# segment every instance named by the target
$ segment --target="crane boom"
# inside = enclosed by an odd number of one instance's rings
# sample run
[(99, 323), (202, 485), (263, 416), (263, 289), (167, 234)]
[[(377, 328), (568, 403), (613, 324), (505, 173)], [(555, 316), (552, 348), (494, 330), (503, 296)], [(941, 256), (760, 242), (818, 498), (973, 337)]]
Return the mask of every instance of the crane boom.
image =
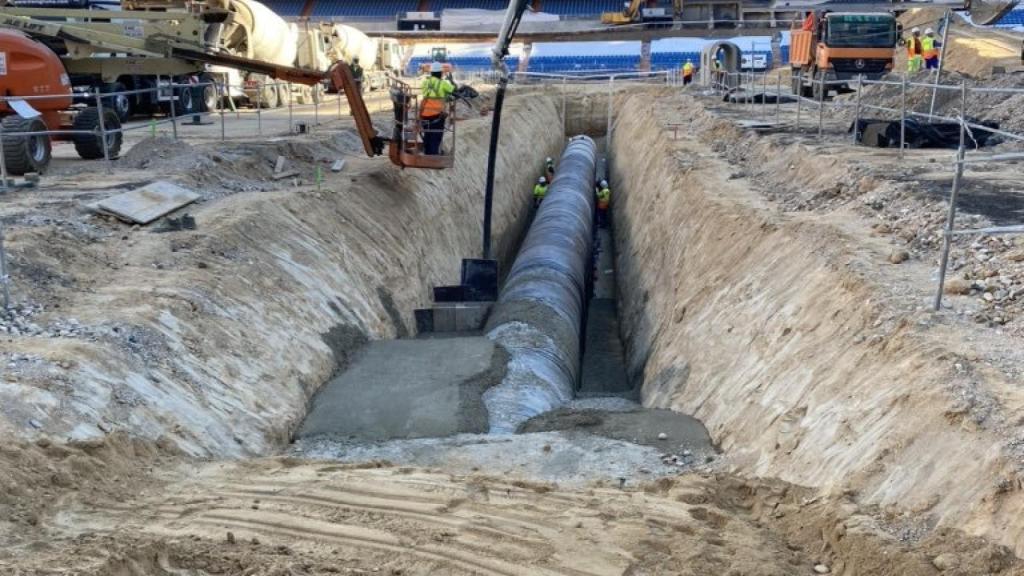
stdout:
[[(191, 34), (193, 30), (202, 31), (202, 21), (190, 14), (123, 11), (103, 11), (103, 20), (125, 20), (124, 24), (101, 22), (60, 20), (55, 18), (83, 18), (78, 12), (86, 12), (87, 18), (96, 18), (96, 12), (52, 9), (19, 9), (0, 7), (0, 27), (13, 28), (35, 37), (61, 41), (67, 48), (68, 53), (63, 62), (73, 72), (76, 61), (94, 62), (93, 54), (97, 52), (110, 54), (100, 60), (118, 62), (118, 54), (132, 55), (121, 59), (130, 62), (134, 70), (145, 67), (149, 61), (156, 70), (163, 70), (169, 62), (183, 69), (201, 72), (206, 64), (224, 66), (267, 75), (277, 80), (311, 86), (327, 81), (331, 92), (345, 94), (367, 155), (372, 156), (380, 155), (387, 140), (378, 135), (348, 65), (342, 61), (334, 63), (327, 72), (277, 64), (210, 50), (199, 40), (192, 42), (191, 38), (203, 39), (202, 33)], [(135, 34), (115, 33), (111, 27), (138, 27), (137, 21), (142, 23)]]

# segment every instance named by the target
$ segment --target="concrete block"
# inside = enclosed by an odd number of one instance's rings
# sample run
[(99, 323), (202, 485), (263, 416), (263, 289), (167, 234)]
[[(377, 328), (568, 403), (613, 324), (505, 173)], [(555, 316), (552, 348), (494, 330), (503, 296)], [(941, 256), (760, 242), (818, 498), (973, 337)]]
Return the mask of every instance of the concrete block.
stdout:
[(456, 330), (456, 309), (453, 307), (435, 307), (433, 310), (433, 328), (435, 332), (452, 332)]
[(481, 302), (479, 303), (467, 303), (456, 306), (455, 331), (477, 331), (482, 329), (490, 311), (492, 304)]

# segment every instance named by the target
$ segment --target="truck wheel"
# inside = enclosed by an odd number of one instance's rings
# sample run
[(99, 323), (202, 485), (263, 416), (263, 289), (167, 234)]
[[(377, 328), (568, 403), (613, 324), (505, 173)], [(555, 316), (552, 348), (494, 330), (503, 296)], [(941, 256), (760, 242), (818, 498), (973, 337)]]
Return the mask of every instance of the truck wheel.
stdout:
[(39, 132), (48, 130), (45, 124), (40, 118), (25, 119), (13, 114), (2, 119), (2, 128), (4, 133), (3, 144), (3, 152), (6, 169), (8, 174), (18, 176), (31, 172), (44, 172), (51, 160), (51, 143), (48, 135), (44, 134), (25, 136), (8, 136), (7, 133), (22, 132)]
[[(94, 132), (100, 127), (98, 108), (90, 107), (81, 111), (75, 118), (73, 125), (73, 131), (86, 131), (90, 133), (76, 133), (72, 137), (75, 148), (80, 157), (84, 159), (104, 159), (104, 147), (102, 137)], [(107, 150), (111, 159), (118, 157), (123, 140), (123, 134), (119, 131), (121, 124), (115, 112), (111, 110), (104, 110), (103, 122), (108, 132), (106, 136)], [(119, 130), (114, 133), (110, 130)]]
[(206, 112), (211, 112), (218, 110), (219, 95), (216, 86), (211, 84), (203, 87), (203, 104)]
[(261, 108), (268, 109), (277, 107), (278, 102), (276, 86), (265, 86), (260, 89), (260, 98), (259, 105)]
[[(109, 107), (116, 111), (118, 117), (121, 122), (125, 122), (130, 118), (133, 112), (132, 107), (131, 96), (123, 94), (117, 94), (103, 99), (104, 107)], [(106, 92), (114, 93), (125, 92), (126, 88), (124, 84), (120, 83), (114, 83), (107, 86)]]
[(198, 112), (197, 107), (197, 102), (196, 91), (193, 86), (176, 88), (177, 94), (177, 98), (173, 105), (175, 105), (175, 116), (181, 116), (189, 115)]
[(289, 103), (291, 96), (289, 87), (286, 83), (285, 85), (278, 86), (277, 95), (277, 107), (287, 107)]

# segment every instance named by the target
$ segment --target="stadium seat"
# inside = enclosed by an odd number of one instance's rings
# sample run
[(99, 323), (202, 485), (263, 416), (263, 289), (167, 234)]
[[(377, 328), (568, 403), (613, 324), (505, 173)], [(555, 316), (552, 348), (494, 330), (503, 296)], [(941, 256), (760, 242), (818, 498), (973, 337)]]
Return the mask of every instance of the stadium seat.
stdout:
[(284, 17), (296, 17), (300, 15), (304, 6), (304, 0), (267, 0), (266, 5), (277, 14)]
[(1001, 27), (1011, 27), (1024, 26), (1024, 9), (1014, 9), (1009, 12), (994, 25)]
[(417, 0), (400, 0), (396, 1), (376, 0), (315, 0), (312, 16), (322, 18), (331, 18), (338, 17), (356, 19), (391, 19), (401, 12), (415, 11), (419, 4)]
[(604, 12), (624, 10), (624, 0), (542, 0), (542, 12), (571, 16), (593, 16), (598, 15)]

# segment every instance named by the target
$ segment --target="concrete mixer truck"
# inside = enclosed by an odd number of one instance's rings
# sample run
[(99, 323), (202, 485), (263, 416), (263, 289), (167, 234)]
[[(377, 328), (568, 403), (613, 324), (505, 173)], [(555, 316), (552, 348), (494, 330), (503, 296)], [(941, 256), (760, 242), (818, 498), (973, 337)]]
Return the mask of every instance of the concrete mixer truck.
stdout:
[(325, 23), (321, 25), (324, 34), (329, 35), (330, 55), (333, 60), (343, 60), (350, 63), (354, 58), (358, 58), (364, 70), (364, 87), (373, 90), (387, 86), (387, 75), (400, 76), (402, 71), (404, 50), (397, 40), (392, 38), (371, 38), (356, 28), (341, 24), (329, 24)]

